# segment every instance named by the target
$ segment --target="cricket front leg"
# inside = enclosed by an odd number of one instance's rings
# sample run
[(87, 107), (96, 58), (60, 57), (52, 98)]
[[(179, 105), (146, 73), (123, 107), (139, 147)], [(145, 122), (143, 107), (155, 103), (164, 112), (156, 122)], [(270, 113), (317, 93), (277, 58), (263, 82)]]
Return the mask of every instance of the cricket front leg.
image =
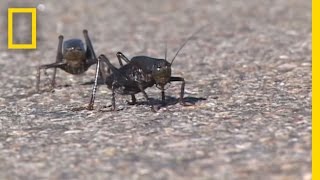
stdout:
[(183, 82), (182, 83), (181, 86), (180, 96), (179, 101), (181, 105), (186, 105), (184, 101), (184, 100), (183, 96), (184, 98), (185, 83), (185, 82), (184, 78), (180, 77), (170, 77), (170, 82), (179, 81)]
[(40, 74), (41, 69), (46, 69), (53, 68), (57, 69), (55, 68), (60, 68), (66, 65), (66, 63), (60, 62), (56, 63), (49, 64), (43, 65), (42, 65), (37, 68), (37, 76), (36, 80), (37, 78), (36, 85), (36, 91), (39, 92), (40, 90), (40, 76), (41, 72)]
[[(56, 63), (59, 63), (63, 61), (62, 47), (63, 39), (64, 38), (61, 34), (58, 38), (59, 39), (56, 58)], [(54, 67), (53, 75), (52, 76), (51, 87), (53, 90), (56, 84), (56, 80), (55, 82), (56, 77), (57, 67)]]
[(165, 91), (164, 87), (161, 87), (161, 105), (164, 106), (166, 105), (165, 98)]

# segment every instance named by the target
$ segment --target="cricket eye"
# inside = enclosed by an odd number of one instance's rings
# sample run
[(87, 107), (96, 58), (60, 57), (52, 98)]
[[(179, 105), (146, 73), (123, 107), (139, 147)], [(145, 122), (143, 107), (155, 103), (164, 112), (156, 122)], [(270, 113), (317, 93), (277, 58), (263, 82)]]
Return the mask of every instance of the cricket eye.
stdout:
[(159, 64), (156, 68), (157, 71), (161, 70), (161, 66)]

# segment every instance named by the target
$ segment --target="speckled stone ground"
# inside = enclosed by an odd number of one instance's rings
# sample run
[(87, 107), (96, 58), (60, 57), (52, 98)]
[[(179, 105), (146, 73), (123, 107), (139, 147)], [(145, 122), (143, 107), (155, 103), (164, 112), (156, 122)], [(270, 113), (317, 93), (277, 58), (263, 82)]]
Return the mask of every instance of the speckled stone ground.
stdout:
[[(111, 1), (96, 0), (92, 1), (9, 1), (0, 0), (2, 16), (0, 24), (6, 24), (6, 8), (16, 6), (37, 6), (39, 2), (45, 4), (45, 9), (38, 12), (38, 49), (30, 51), (22, 50), (6, 50), (6, 37), (1, 35), (0, 56), (0, 179), (291, 179), (311, 179), (311, 5), (309, 1), (293, 0), (274, 0), (266, 1), (240, 0), (158, 1), (154, 0), (132, 1), (117, 0)], [(150, 112), (141, 95), (136, 96), (141, 103), (135, 107), (125, 104), (129, 97), (117, 95), (116, 100), (120, 111), (110, 112), (104, 106), (111, 105), (111, 92), (104, 86), (99, 87), (95, 111), (72, 112), (72, 108), (86, 105), (90, 97), (91, 86), (80, 85), (93, 79), (94, 75), (94, 66), (82, 76), (72, 76), (58, 70), (57, 82), (59, 86), (54, 92), (34, 93), (36, 66), (54, 61), (57, 43), (57, 37), (61, 32), (66, 39), (74, 37), (82, 38), (82, 29), (88, 29), (97, 54), (105, 53), (113, 63), (117, 64), (115, 53), (120, 50), (129, 57), (142, 54), (157, 57), (164, 57), (164, 48), (167, 41), (169, 57), (173, 56), (180, 44), (195, 30), (207, 23), (211, 24), (198, 34), (186, 46), (176, 60), (173, 67), (173, 74), (186, 78), (186, 101), (195, 105), (183, 107), (176, 103), (179, 93), (180, 83), (172, 83), (167, 92), (168, 105), (155, 113)], [(147, 93), (154, 99), (160, 99), (160, 91), (156, 87), (148, 89)], [(41, 89), (48, 89), (49, 77), (42, 75)], [(1, 32), (5, 32), (7, 27), (1, 26)], [(24, 31), (15, 38), (23, 38)]]

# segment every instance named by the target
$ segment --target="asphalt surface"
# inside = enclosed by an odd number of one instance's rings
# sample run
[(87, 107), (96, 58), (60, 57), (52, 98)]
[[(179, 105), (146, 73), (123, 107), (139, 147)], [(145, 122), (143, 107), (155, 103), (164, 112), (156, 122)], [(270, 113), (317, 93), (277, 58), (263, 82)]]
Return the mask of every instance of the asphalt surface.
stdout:
[[(111, 1), (98, 0), (94, 1), (8, 1), (0, 0), (2, 16), (0, 24), (6, 24), (6, 7), (37, 6), (40, 2), (45, 5), (38, 10), (38, 50), (7, 50), (6, 36), (1, 36), (0, 69), (0, 179), (291, 179), (311, 179), (311, 1), (293, 0), (276, 0), (264, 1), (244, 0), (158, 1), (154, 0), (132, 1), (117, 0)], [(58, 70), (57, 82), (58, 86), (54, 92), (48, 92), (52, 70), (47, 70), (48, 76), (42, 74), (41, 84), (42, 94), (35, 93), (36, 67), (41, 64), (54, 62), (59, 33), (67, 38), (83, 38), (82, 33), (83, 28), (87, 28), (97, 55), (104, 53), (114, 65), (119, 66), (115, 55), (118, 50), (127, 56), (144, 55), (163, 58), (166, 42), (170, 60), (184, 40), (200, 27), (206, 24), (210, 24), (195, 36), (184, 48), (174, 62), (172, 69), (174, 75), (184, 77), (186, 81), (186, 90), (185, 99), (191, 106), (183, 107), (177, 103), (181, 83), (172, 83), (166, 91), (168, 105), (162, 108), (156, 113), (151, 112), (142, 95), (137, 94), (138, 105), (132, 106), (125, 104), (131, 97), (116, 95), (116, 101), (119, 111), (110, 112), (111, 92), (105, 85), (99, 87), (94, 111), (73, 112), (72, 109), (85, 106), (89, 101), (92, 86), (80, 84), (93, 80), (95, 67), (94, 65), (84, 75), (74, 76)], [(21, 18), (15, 23), (17, 43), (27, 41), (28, 21)], [(154, 87), (147, 90), (148, 95), (156, 100), (160, 100), (160, 91)], [(6, 32), (6, 26), (1, 26), (1, 32)]]

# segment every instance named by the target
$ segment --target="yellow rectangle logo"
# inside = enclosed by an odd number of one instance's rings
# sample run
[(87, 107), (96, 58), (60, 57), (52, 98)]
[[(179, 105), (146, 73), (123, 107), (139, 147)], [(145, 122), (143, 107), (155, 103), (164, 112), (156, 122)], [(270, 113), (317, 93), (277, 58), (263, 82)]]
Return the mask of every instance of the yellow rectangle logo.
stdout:
[[(36, 36), (37, 34), (36, 29), (37, 31), (36, 25), (37, 27), (36, 18), (36, 8), (8, 8), (8, 49), (36, 49)], [(31, 44), (13, 44), (13, 14), (16, 13), (31, 13), (32, 19), (31, 17), (32, 23), (31, 29), (32, 35), (31, 40)]]

